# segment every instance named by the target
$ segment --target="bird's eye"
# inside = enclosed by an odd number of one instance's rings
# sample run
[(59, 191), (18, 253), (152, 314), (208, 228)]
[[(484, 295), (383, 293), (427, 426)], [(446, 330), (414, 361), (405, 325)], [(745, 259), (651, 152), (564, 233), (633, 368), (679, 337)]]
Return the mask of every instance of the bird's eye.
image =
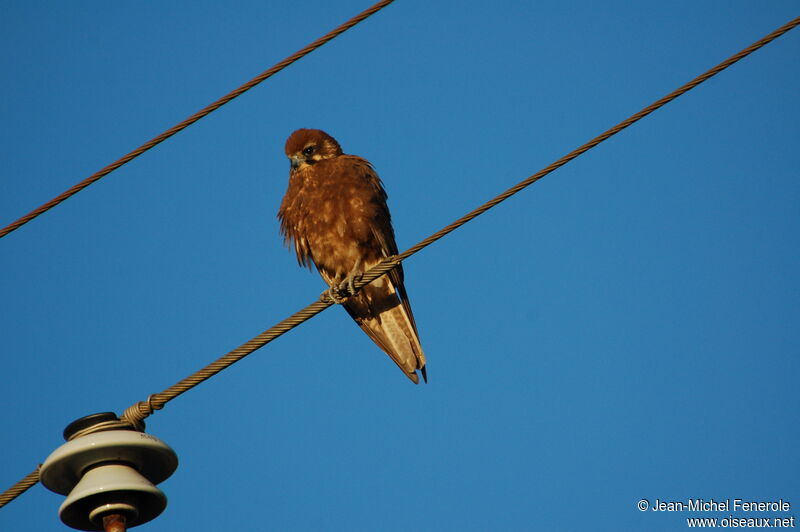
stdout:
[(308, 146), (302, 150), (302, 152), (305, 156), (309, 156), (313, 154), (315, 150), (315, 146)]

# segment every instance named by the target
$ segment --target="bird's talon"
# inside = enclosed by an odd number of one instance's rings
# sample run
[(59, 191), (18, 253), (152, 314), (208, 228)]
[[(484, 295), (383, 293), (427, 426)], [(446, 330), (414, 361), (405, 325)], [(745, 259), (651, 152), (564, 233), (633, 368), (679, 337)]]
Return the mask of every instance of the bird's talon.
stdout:
[[(355, 295), (356, 291), (355, 285), (356, 275), (352, 275), (350, 276), (349, 276), (346, 282), (347, 284), (347, 288), (349, 292), (350, 295)], [(358, 275), (359, 279), (361, 278), (360, 274), (359, 276)]]

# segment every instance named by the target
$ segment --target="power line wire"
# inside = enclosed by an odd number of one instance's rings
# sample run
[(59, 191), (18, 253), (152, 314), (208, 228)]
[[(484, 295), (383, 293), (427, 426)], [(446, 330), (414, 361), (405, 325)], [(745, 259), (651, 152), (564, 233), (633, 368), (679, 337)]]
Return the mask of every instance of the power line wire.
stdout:
[[(561, 158), (495, 197), (398, 255), (387, 258), (363, 274), (353, 287), (357, 290), (381, 276), (398, 265), (404, 260), (458, 228), (572, 160), (673, 100), (800, 24), (800, 16), (665, 96), (609, 129)], [(162, 408), (165, 403), (205, 380), (329, 307), (333, 303), (325, 293), (318, 300), (187, 378), (142, 402), (138, 402), (126, 410), (122, 417), (136, 426), (155, 410)]]
[[(366, 272), (354, 282), (354, 289), (358, 290), (397, 266), (404, 260), (485, 212), (560, 167), (717, 74), (800, 24), (799, 16), (781, 27), (672, 92), (653, 103), (534, 174), (495, 197), (398, 255), (389, 257)], [(163, 391), (152, 395), (145, 401), (139, 401), (124, 411), (122, 419), (135, 427), (141, 427), (144, 419), (176, 397), (204, 381), (278, 337), (323, 311), (333, 304), (326, 292), (318, 300), (233, 350), (207, 366)], [(38, 469), (0, 496), (0, 508), (14, 498), (36, 483), (38, 476)]]
[(171, 128), (162, 133), (126, 155), (95, 173), (46, 203), (42, 205), (0, 230), (1, 238), (54, 207), (115, 170), (219, 108), (318, 48), (393, 2), (395, 0), (382, 0), (285, 59), (241, 86), (202, 109)]
[(39, 482), (39, 465), (37, 468), (0, 495), (0, 509), (33, 486)]

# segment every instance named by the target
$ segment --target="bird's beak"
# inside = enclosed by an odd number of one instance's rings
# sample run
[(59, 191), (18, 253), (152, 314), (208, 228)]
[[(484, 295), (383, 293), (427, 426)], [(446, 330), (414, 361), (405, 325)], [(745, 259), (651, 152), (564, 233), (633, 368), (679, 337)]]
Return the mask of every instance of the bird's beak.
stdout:
[(291, 167), (293, 169), (295, 169), (299, 168), (303, 161), (300, 156), (294, 155), (290, 157)]

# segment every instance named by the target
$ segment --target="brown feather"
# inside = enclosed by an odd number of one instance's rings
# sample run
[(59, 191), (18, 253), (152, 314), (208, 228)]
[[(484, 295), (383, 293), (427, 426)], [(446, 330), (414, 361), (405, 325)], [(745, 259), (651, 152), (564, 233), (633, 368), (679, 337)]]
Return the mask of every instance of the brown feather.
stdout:
[[(302, 129), (294, 132), (286, 142), (286, 154), (293, 162), (287, 191), (278, 213), (285, 242), (293, 245), (299, 264), (309, 267), (313, 263), (325, 281), (331, 286), (337, 285), (353, 273), (361, 273), (388, 256), (396, 254), (397, 249), (385, 192), (380, 179), (369, 162), (357, 156), (343, 154), (337, 141), (320, 130)], [(402, 265), (363, 288), (344, 302), (345, 309), (362, 329), (404, 372), (415, 384), (419, 380), (416, 370), (421, 370), (426, 381), (425, 358), (421, 347), (415, 322), (403, 283)]]

